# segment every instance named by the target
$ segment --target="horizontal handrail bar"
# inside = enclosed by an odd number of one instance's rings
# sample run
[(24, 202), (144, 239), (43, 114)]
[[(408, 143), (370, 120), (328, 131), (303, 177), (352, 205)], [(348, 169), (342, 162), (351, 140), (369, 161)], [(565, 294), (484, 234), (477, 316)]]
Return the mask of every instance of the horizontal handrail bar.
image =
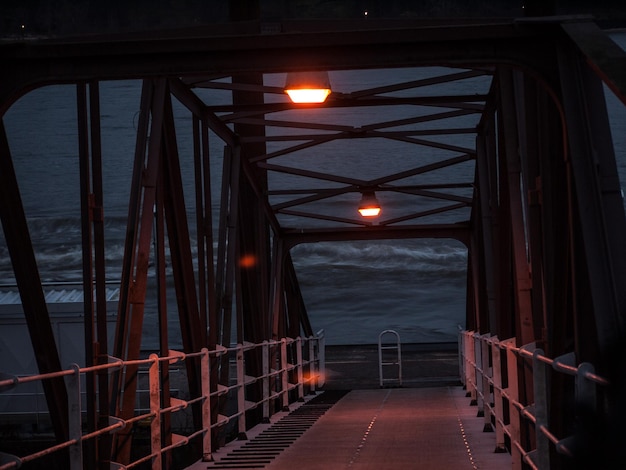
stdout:
[[(578, 379), (569, 383), (574, 387), (573, 395), (591, 407), (596, 407), (596, 387), (605, 387), (611, 384), (609, 380), (595, 373), (593, 365), (588, 363), (575, 364), (575, 355), (571, 353), (554, 358), (549, 357), (533, 343), (518, 347), (514, 338), (503, 340), (487, 334), (481, 335), (472, 331), (459, 331), (459, 344), (460, 366), (463, 371), (463, 382), (472, 398), (481, 399), (486, 423), (495, 423), (496, 429), (500, 434), (499, 445), (504, 445), (503, 435), (509, 436), (515, 468), (525, 462), (532, 468), (544, 470), (550, 468), (550, 445), (560, 454), (573, 456), (571, 448), (573, 437), (559, 438), (550, 428), (548, 409), (549, 405), (547, 389), (549, 382), (548, 374), (556, 373), (574, 376)], [(526, 384), (534, 387), (534, 403), (524, 403), (518, 398), (519, 388), (517, 375), (518, 369), (515, 357), (522, 358), (530, 367), (532, 374), (532, 382)], [(535, 442), (530, 445), (530, 449), (524, 448), (520, 433), (520, 422), (523, 418), (535, 427)], [(507, 423), (505, 423), (504, 411), (508, 406)], [(506, 351), (506, 355), (501, 355), (499, 351)]]
[[(150, 394), (150, 411), (144, 413), (138, 408), (139, 414), (127, 419), (110, 416), (108, 426), (86, 433), (27, 456), (15, 457), (15, 461), (3, 464), (0, 470), (19, 468), (23, 464), (70, 447), (81, 455), (81, 442), (93, 439), (105, 434), (113, 433), (138, 422), (153, 421), (163, 414), (179, 412), (193, 405), (203, 406), (203, 426), (166, 447), (160, 447), (161, 439), (153, 436), (151, 440), (153, 447), (150, 453), (127, 465), (111, 462), (111, 465), (121, 468), (133, 468), (152, 459), (160, 460), (159, 454), (184, 445), (197, 436), (203, 435), (203, 457), (210, 456), (210, 440), (206, 436), (210, 429), (220, 428), (234, 420), (245, 420), (246, 411), (255, 408), (272, 400), (282, 399), (285, 407), (288, 391), (297, 391), (298, 399), (302, 398), (303, 385), (307, 384), (314, 390), (316, 383), (323, 379), (324, 361), (324, 339), (322, 335), (303, 338), (286, 338), (254, 344), (244, 343), (228, 348), (219, 346), (213, 351), (204, 350), (187, 353), (172, 351), (166, 356), (151, 354), (149, 358), (126, 361), (106, 355), (107, 363), (81, 368), (75, 365), (70, 369), (49, 373), (24, 376), (4, 376), (0, 383), (0, 394), (23, 384), (52, 378), (82, 375), (95, 372), (120, 370), (129, 366), (149, 366), (148, 375), (151, 384), (158, 384), (156, 388), (152, 385), (144, 393)], [(160, 394), (161, 385), (159, 364), (174, 364), (196, 358), (202, 359), (202, 395), (184, 400), (178, 400), (169, 406), (162, 408)], [(238, 369), (235, 382), (228, 386), (219, 385), (215, 391), (210, 392), (209, 358), (219, 357), (231, 353)], [(209, 400), (234, 390), (238, 393), (238, 409), (230, 416), (221, 415), (211, 420)], [(245, 357), (242, 353), (257, 348), (268, 348), (273, 358), (266, 369), (248, 376), (245, 371)], [(265, 380), (271, 381), (272, 387), (255, 402), (245, 400), (246, 386)], [(81, 396), (81, 381), (72, 379), (72, 396)], [(71, 421), (77, 422), (76, 413), (82, 413), (80, 407), (73, 406), (69, 411)], [(151, 433), (160, 433), (160, 427), (151, 425)], [(280, 358), (280, 366), (274, 362), (274, 355)]]

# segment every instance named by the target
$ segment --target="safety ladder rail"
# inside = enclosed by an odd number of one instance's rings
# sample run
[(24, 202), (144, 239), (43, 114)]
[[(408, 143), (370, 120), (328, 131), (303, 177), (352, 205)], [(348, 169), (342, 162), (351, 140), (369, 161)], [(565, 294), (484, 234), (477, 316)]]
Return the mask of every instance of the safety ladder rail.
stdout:
[[(379, 375), (380, 387), (384, 387), (385, 382), (395, 382), (398, 386), (402, 386), (402, 369), (401, 346), (400, 336), (396, 331), (388, 329), (381, 332), (378, 339), (379, 365)], [(385, 379), (384, 372), (385, 367), (389, 367), (392, 366), (397, 366), (397, 370), (398, 372), (396, 377), (386, 378)], [(384, 359), (384, 351), (393, 351), (396, 350), (395, 360), (389, 361)], [(383, 343), (383, 336), (392, 334), (395, 338), (395, 344)]]

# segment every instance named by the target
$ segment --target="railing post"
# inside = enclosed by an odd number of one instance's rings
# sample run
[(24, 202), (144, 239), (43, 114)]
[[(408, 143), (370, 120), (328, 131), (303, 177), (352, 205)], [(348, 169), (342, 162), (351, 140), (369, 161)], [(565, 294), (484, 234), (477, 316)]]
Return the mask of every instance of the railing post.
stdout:
[(510, 422), (508, 426), (511, 442), (512, 470), (521, 470), (523, 456), (521, 451), (518, 447), (520, 445), (520, 412), (516, 405), (519, 404), (519, 395), (517, 369), (517, 356), (515, 352), (515, 337), (501, 342), (506, 346), (507, 372), (508, 385), (506, 389), (509, 402), (509, 418)]
[(534, 408), (535, 420), (536, 452), (537, 457), (535, 460), (538, 470), (550, 470), (550, 442), (547, 436), (544, 434), (543, 429), (547, 429), (549, 425), (548, 420), (548, 412), (547, 408), (548, 404), (547, 376), (547, 365), (539, 359), (539, 355), (544, 356), (544, 351), (537, 347), (533, 352), (533, 389), (535, 405)]
[(481, 353), (482, 385), (483, 397), (484, 432), (492, 432), (493, 428), (491, 422), (491, 395), (490, 378), (492, 378), (493, 373), (490, 369), (490, 347), (488, 341), (490, 334), (486, 334), (481, 336), (480, 335)]
[(325, 379), (326, 375), (325, 368), (325, 335), (323, 330), (321, 330), (317, 333), (318, 341), (318, 373), (317, 388), (322, 388), (325, 384)]
[(74, 372), (72, 375), (66, 376), (66, 381), (68, 401), (68, 413), (69, 439), (77, 442), (69, 447), (70, 459), (70, 470), (82, 470), (83, 466), (82, 437), (81, 400), (80, 373), (80, 367), (76, 364), (72, 364), (71, 367)]
[(465, 356), (465, 332), (459, 325), (459, 330), (457, 342), (458, 342), (458, 362), (460, 380), (465, 388), (467, 386), (465, 373), (466, 369)]
[(501, 350), (499, 339), (496, 337), (492, 337), (492, 372), (494, 392), (495, 433), (496, 443), (495, 453), (502, 453), (506, 452), (505, 435), (503, 425), (504, 416), (503, 411), (502, 391), (503, 383), (502, 378), (501, 355), (502, 348)]
[(482, 367), (483, 363), (482, 354), (483, 352), (481, 344), (481, 337), (478, 333), (474, 333), (472, 339), (473, 339), (474, 351), (475, 377), (476, 399), (472, 404), (478, 406), (477, 417), (483, 417), (484, 408), (485, 392), (483, 387), (484, 381), (484, 371)]
[(296, 358), (297, 362), (296, 366), (298, 386), (297, 385), (298, 393), (298, 401), (304, 401), (304, 394), (303, 371), (303, 357), (302, 350), (303, 346), (302, 343), (302, 339), (299, 335), (296, 339)]
[(263, 382), (262, 380), (263, 414), (262, 419), (264, 423), (270, 423), (270, 373), (271, 371), (269, 357), (269, 343), (265, 339), (262, 346), (262, 366)]
[(315, 369), (316, 369), (315, 363), (316, 359), (315, 352), (315, 339), (313, 335), (308, 338), (309, 362), (309, 379), (310, 393), (315, 395), (316, 391), (316, 381), (317, 383), (316, 373)]
[(578, 366), (577, 370), (575, 386), (576, 387), (575, 392), (577, 405), (578, 407), (583, 406), (591, 413), (595, 413), (596, 409), (596, 384), (591, 380), (586, 377), (586, 374), (595, 374), (595, 368), (592, 363), (584, 362)]
[(150, 360), (152, 361), (149, 368), (149, 385), (150, 411), (152, 416), (151, 425), (151, 453), (153, 454), (152, 465), (152, 470), (162, 470), (162, 463), (161, 465), (162, 458), (161, 451), (162, 447), (161, 440), (161, 424), (160, 401), (160, 377), (158, 356), (155, 354), (150, 354)]
[(241, 441), (247, 439), (246, 432), (246, 421), (245, 398), (245, 378), (244, 349), (243, 344), (237, 344), (236, 353), (237, 386), (238, 431), (239, 435), (238, 437)]
[(207, 348), (202, 348), (201, 365), (201, 384), (202, 394), (204, 398), (202, 402), (202, 425), (205, 431), (203, 435), (203, 454), (202, 461), (207, 462), (212, 461), (212, 452), (211, 409), (211, 394), (210, 379), (211, 375), (210, 364), (210, 356)]
[(475, 363), (473, 332), (469, 331), (466, 334), (465, 348), (466, 347), (465, 355), (466, 359), (466, 395), (471, 398), (471, 404), (476, 405)]
[(282, 411), (289, 411), (288, 391), (289, 387), (288, 373), (287, 350), (287, 343), (286, 338), (281, 338), (281, 371), (282, 387), (281, 391), (282, 399)]

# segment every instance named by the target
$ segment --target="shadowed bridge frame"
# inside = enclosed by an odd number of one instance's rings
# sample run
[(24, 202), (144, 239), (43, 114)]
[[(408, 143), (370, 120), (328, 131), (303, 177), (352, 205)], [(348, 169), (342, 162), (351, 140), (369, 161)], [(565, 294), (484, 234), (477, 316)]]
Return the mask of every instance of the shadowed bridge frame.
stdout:
[[(394, 21), (319, 24), (284, 23), (279, 34), (258, 34), (259, 24), (231, 25), (230, 29), (97, 38), (25, 40), (0, 44), (0, 59), (8, 73), (0, 77), (0, 114), (27, 91), (49, 84), (77, 84), (85, 299), (85, 347), (89, 365), (107, 361), (104, 295), (104, 246), (98, 81), (141, 78), (144, 82), (129, 213), (114, 356), (127, 360), (138, 358), (154, 212), (156, 216), (158, 283), (165, 285), (164, 263), (167, 231), (184, 349), (187, 353), (230, 342), (231, 307), (235, 298), (237, 340), (255, 342), (312, 332), (288, 250), (295, 244), (314, 241), (453, 237), (468, 246), (467, 329), (519, 340), (518, 344), (538, 343), (552, 358), (573, 351), (581, 361), (597, 362), (623, 335), (626, 275), (626, 223), (602, 90), (603, 81), (626, 105), (626, 56), (593, 22), (583, 19), (528, 20), (452, 24)], [(291, 153), (333, 139), (380, 137), (433, 146), (418, 130), (396, 132), (379, 123), (364, 130), (269, 120), (265, 116), (276, 111), (302, 111), (289, 103), (265, 103), (264, 94), (281, 92), (263, 84), (263, 74), (303, 70), (361, 70), (426, 66), (453, 67), (461, 78), (482, 75), (493, 77), (488, 94), (401, 99), (386, 96), (399, 85), (335, 96), (324, 107), (424, 105), (456, 109), (447, 113), (480, 115), (475, 129), (440, 129), (444, 132), (476, 132), (475, 150), (438, 144), (453, 153), (431, 167), (418, 166), (404, 174), (366, 179), (296, 169), (271, 162), (278, 154), (267, 153), (265, 127), (298, 128), (308, 142), (288, 148)], [(8, 143), (2, 126), (0, 139), (0, 215), (40, 372), (51, 372), (60, 368)], [(360, 191), (363, 186), (433, 198), (442, 204), (432, 214), (466, 209), (464, 218), (455, 224), (421, 224), (413, 222), (432, 213), (412, 212), (377, 225), (330, 214), (312, 213), (297, 208), (302, 204)], [(170, 98), (180, 100), (193, 114), (198, 270), (194, 272)], [(131, 372), (124, 379), (94, 374), (88, 383), (88, 395), (99, 399), (98, 407), (89, 399), (89, 427), (103, 427), (111, 416), (131, 412), (137, 379)], [(208, 137), (209, 129), (225, 142), (217, 259), (214, 264), (210, 184)], [(468, 160), (475, 162), (473, 180), (446, 187), (400, 186), (397, 180)], [(68, 436), (63, 381), (48, 382), (46, 394), (58, 440)], [(269, 172), (286, 173), (340, 185), (324, 192), (318, 186), (301, 192), (267, 185)], [(232, 90), (232, 103), (221, 107), (205, 104), (193, 90), (199, 86)], [(131, 434), (129, 430), (116, 434), (112, 458), (128, 461)], [(282, 226), (280, 214), (323, 221), (319, 228)], [(199, 394), (197, 366), (188, 361), (190, 393)], [(532, 376), (520, 380), (520, 396), (532, 397)], [(238, 260), (247, 253), (256, 253), (257, 264), (244, 270)], [(111, 446), (104, 438), (97, 453), (100, 462), (108, 460)], [(274, 203), (272, 196), (297, 196), (288, 202)], [(161, 331), (161, 348), (168, 351), (167, 331)], [(432, 80), (439, 85), (453, 79), (443, 75)], [(556, 405), (551, 410), (557, 423), (561, 412)], [(431, 115), (431, 120), (450, 118), (452, 114)], [(232, 76), (230, 85), (215, 80)], [(122, 389), (126, 405), (118, 403)]]

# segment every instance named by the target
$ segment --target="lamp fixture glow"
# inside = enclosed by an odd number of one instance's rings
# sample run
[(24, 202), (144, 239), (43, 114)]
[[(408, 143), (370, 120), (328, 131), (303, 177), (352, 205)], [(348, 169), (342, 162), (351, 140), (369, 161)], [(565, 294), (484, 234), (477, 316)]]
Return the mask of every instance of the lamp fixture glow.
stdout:
[(324, 71), (320, 72), (291, 72), (287, 74), (285, 87), (284, 89), (294, 103), (323, 103), (331, 92), (329, 77), (327, 72)]
[(358, 208), (358, 210), (361, 216), (369, 218), (377, 217), (381, 211), (381, 207), (375, 195), (374, 191), (366, 191), (362, 193), (362, 198)]

